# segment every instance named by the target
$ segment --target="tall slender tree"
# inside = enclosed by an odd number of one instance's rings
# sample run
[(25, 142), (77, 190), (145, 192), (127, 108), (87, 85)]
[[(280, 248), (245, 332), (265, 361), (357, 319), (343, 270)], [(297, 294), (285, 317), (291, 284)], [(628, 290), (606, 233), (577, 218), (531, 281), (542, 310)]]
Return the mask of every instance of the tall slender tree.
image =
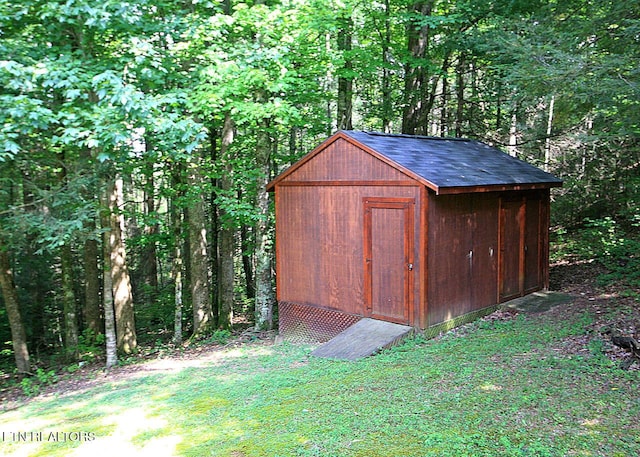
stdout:
[(182, 204), (184, 197), (184, 187), (182, 175), (182, 167), (179, 162), (178, 164), (172, 164), (170, 173), (171, 179), (171, 186), (174, 195), (170, 202), (170, 226), (172, 234), (173, 248), (173, 254), (171, 270), (171, 279), (173, 284), (174, 304), (174, 330), (172, 340), (174, 344), (180, 344), (183, 340), (183, 299), (184, 277), (184, 256), (183, 211)]
[(189, 222), (188, 229), (190, 252), (189, 256), (190, 266), (190, 281), (193, 318), (193, 335), (199, 336), (205, 333), (213, 324), (212, 320), (213, 316), (211, 302), (209, 282), (209, 257), (208, 222), (206, 216), (205, 201), (204, 197), (206, 190), (203, 186), (205, 180), (201, 173), (202, 165), (202, 157), (193, 154), (188, 164), (187, 176), (189, 188), (190, 201), (187, 209)]
[[(258, 123), (256, 146), (256, 164), (259, 170), (259, 175), (257, 189), (257, 203), (258, 219), (255, 226), (256, 238), (256, 285), (255, 308), (255, 326), (257, 330), (270, 330), (273, 326), (273, 310), (275, 303), (272, 275), (272, 263), (273, 253), (271, 249), (271, 238), (269, 232), (269, 194), (266, 189), (269, 181), (271, 166), (272, 141), (270, 135), (271, 130), (268, 119), (264, 119)], [(258, 95), (258, 101), (263, 101), (266, 96), (262, 90)]]
[(70, 361), (75, 361), (78, 357), (78, 345), (79, 341), (78, 334), (78, 328), (76, 304), (76, 299), (74, 289), (73, 256), (70, 244), (65, 242), (61, 247), (60, 252), (61, 265), (63, 305), (64, 338), (65, 354)]
[(129, 273), (126, 258), (125, 242), (123, 236), (124, 219), (121, 212), (123, 196), (122, 191), (122, 181), (118, 179), (113, 179), (110, 184), (109, 191), (109, 207), (110, 213), (109, 222), (109, 250), (114, 310), (115, 316), (117, 343), (118, 350), (127, 355), (137, 350), (137, 337), (135, 323), (134, 307)]
[[(235, 230), (233, 221), (228, 212), (223, 206), (219, 206), (220, 215), (220, 225), (218, 237), (218, 327), (225, 329), (231, 328), (233, 321), (234, 289), (234, 280)], [(235, 126), (230, 114), (226, 112), (221, 137), (220, 155), (224, 165), (223, 172), (219, 180), (219, 190), (222, 196), (228, 196), (233, 189), (232, 148), (235, 132)]]
[(353, 113), (353, 90), (354, 72), (351, 52), (353, 39), (353, 21), (350, 9), (344, 8), (340, 11), (338, 19), (337, 42), (337, 50), (342, 56), (342, 66), (338, 70), (337, 116), (337, 128), (349, 130), (353, 129), (352, 117)]
[(100, 303), (100, 270), (98, 264), (100, 257), (95, 220), (91, 219), (85, 226), (85, 229), (89, 234), (84, 242), (83, 251), (84, 291), (84, 300), (83, 317), (86, 327), (95, 335), (103, 334), (104, 330), (104, 325)]
[(110, 368), (114, 366), (118, 363), (118, 356), (115, 312), (114, 307), (113, 284), (111, 270), (112, 266), (111, 257), (111, 225), (109, 209), (110, 194), (106, 186), (101, 193), (101, 202), (100, 221), (102, 229), (102, 289), (103, 293), (102, 297), (102, 301), (104, 313), (105, 331), (105, 342), (106, 368)]
[(31, 366), (26, 334), (20, 310), (20, 306), (7, 250), (7, 246), (0, 236), (0, 288), (10, 325), (13, 349), (17, 370), (21, 373), (29, 373)]
[(404, 103), (402, 122), (402, 132), (409, 134), (427, 134), (425, 122), (427, 111), (427, 90), (428, 80), (426, 59), (430, 36), (430, 27), (424, 18), (430, 16), (434, 5), (434, 0), (428, 0), (410, 5), (408, 9), (409, 18), (406, 25), (408, 58), (405, 64)]

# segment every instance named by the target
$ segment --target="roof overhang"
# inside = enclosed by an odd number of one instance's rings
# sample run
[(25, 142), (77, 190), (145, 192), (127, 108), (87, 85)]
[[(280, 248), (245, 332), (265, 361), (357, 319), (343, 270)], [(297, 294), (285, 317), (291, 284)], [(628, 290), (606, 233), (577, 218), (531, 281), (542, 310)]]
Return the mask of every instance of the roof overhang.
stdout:
[(543, 189), (548, 189), (552, 187), (561, 187), (563, 182), (556, 182), (527, 184), (504, 184), (496, 185), (474, 186), (460, 186), (444, 187), (440, 186), (436, 192), (437, 195), (447, 195), (469, 193), (498, 192), (509, 191), (519, 191)]

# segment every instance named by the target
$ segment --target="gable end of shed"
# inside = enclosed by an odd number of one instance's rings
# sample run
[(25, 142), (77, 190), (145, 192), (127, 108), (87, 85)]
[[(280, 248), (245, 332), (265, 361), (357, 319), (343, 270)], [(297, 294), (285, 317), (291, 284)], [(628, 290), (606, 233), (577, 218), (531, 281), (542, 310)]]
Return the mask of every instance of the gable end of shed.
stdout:
[(303, 157), (268, 184), (267, 190), (272, 191), (279, 185), (355, 185), (381, 183), (393, 183), (403, 185), (412, 185), (421, 184), (437, 190), (431, 183), (426, 182), (423, 178), (398, 164), (381, 153), (353, 139), (342, 132), (338, 132), (328, 140)]

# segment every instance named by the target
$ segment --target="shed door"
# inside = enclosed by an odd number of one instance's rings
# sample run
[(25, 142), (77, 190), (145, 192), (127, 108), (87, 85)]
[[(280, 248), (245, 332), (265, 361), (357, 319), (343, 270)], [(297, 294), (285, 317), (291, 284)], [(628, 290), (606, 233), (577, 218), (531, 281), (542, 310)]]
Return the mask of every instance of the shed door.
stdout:
[(413, 306), (413, 291), (414, 209), (414, 199), (402, 198), (364, 198), (364, 231), (365, 293), (365, 316), (409, 325)]
[(525, 201), (522, 199), (512, 201), (503, 200), (501, 203), (500, 214), (500, 296), (501, 300), (506, 300), (521, 295), (524, 285), (524, 257), (522, 254), (524, 249), (525, 207)]
[(542, 269), (541, 265), (542, 253), (541, 223), (543, 219), (541, 215), (542, 205), (540, 199), (532, 198), (528, 199), (524, 198), (511, 201), (503, 199), (501, 203), (500, 216), (500, 299), (503, 301), (529, 293), (543, 287)]
[(543, 287), (541, 262), (542, 254), (542, 240), (540, 235), (542, 218), (541, 216), (542, 204), (541, 200), (537, 199), (527, 199), (524, 248), (525, 264), (524, 293), (529, 293)]

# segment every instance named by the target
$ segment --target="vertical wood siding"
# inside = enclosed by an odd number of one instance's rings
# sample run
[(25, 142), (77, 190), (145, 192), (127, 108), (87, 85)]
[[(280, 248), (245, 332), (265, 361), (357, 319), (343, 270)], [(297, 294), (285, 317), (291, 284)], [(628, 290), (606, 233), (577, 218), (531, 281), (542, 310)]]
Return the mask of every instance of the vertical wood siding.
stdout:
[(516, 192), (504, 195), (500, 201), (500, 228), (499, 297), (501, 302), (514, 298), (548, 287), (548, 220), (549, 190), (542, 191)]
[(497, 302), (497, 270), (498, 248), (497, 228), (498, 224), (498, 198), (494, 193), (480, 194), (465, 194), (445, 196), (436, 196), (430, 192), (428, 244), (429, 255), (428, 262), (428, 323), (431, 325), (449, 320), (457, 316), (490, 306)]
[[(308, 305), (320, 306), (343, 311), (347, 313), (365, 315), (364, 256), (364, 216), (363, 199), (367, 197), (401, 198), (414, 200), (416, 208), (412, 214), (420, 214), (420, 187), (396, 186), (303, 186), (279, 186), (276, 202), (277, 225), (276, 230), (277, 266), (277, 284), (278, 300)], [(413, 233), (419, 233), (419, 218), (413, 216)], [(413, 242), (414, 257), (418, 257), (417, 247), (419, 243)], [(413, 274), (420, 275), (420, 267), (416, 265)], [(420, 296), (418, 291), (411, 296)]]
[(292, 175), (288, 176), (286, 181), (337, 181), (392, 180), (408, 180), (407, 176), (389, 165), (343, 139), (338, 139), (296, 170)]

